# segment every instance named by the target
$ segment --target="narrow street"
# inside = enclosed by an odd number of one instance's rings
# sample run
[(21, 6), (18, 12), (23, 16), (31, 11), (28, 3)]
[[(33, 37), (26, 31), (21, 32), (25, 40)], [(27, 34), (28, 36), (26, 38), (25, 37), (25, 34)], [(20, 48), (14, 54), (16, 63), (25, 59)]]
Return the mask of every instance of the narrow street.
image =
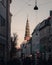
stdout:
[(52, 65), (52, 0), (0, 0), (0, 65)]

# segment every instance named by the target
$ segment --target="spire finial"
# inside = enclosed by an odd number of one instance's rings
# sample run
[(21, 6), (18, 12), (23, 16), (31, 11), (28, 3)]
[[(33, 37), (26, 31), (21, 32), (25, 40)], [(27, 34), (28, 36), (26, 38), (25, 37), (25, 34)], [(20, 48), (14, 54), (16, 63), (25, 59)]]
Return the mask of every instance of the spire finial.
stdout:
[(29, 16), (28, 14), (27, 17), (27, 21), (29, 17)]

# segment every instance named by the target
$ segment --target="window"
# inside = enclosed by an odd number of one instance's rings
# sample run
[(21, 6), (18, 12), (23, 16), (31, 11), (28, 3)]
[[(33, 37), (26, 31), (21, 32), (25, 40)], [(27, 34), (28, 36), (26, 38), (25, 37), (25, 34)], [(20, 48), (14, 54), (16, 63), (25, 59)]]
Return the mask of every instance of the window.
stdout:
[(0, 24), (1, 26), (5, 26), (5, 20), (1, 15), (0, 17)]

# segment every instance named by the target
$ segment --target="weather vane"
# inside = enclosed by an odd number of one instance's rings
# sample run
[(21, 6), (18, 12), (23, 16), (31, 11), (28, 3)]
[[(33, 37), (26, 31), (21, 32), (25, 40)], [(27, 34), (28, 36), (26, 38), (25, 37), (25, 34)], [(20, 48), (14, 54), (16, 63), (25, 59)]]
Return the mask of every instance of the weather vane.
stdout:
[(34, 10), (38, 10), (37, 1), (38, 0), (35, 0), (35, 5)]

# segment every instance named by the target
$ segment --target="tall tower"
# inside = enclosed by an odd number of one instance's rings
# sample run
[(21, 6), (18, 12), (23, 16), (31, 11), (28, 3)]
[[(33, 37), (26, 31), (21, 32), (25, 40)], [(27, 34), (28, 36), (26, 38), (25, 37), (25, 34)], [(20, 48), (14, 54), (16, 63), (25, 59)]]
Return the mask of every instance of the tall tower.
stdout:
[(27, 42), (30, 38), (30, 33), (29, 24), (28, 17), (27, 19), (25, 31), (25, 35), (24, 40), (27, 40)]

